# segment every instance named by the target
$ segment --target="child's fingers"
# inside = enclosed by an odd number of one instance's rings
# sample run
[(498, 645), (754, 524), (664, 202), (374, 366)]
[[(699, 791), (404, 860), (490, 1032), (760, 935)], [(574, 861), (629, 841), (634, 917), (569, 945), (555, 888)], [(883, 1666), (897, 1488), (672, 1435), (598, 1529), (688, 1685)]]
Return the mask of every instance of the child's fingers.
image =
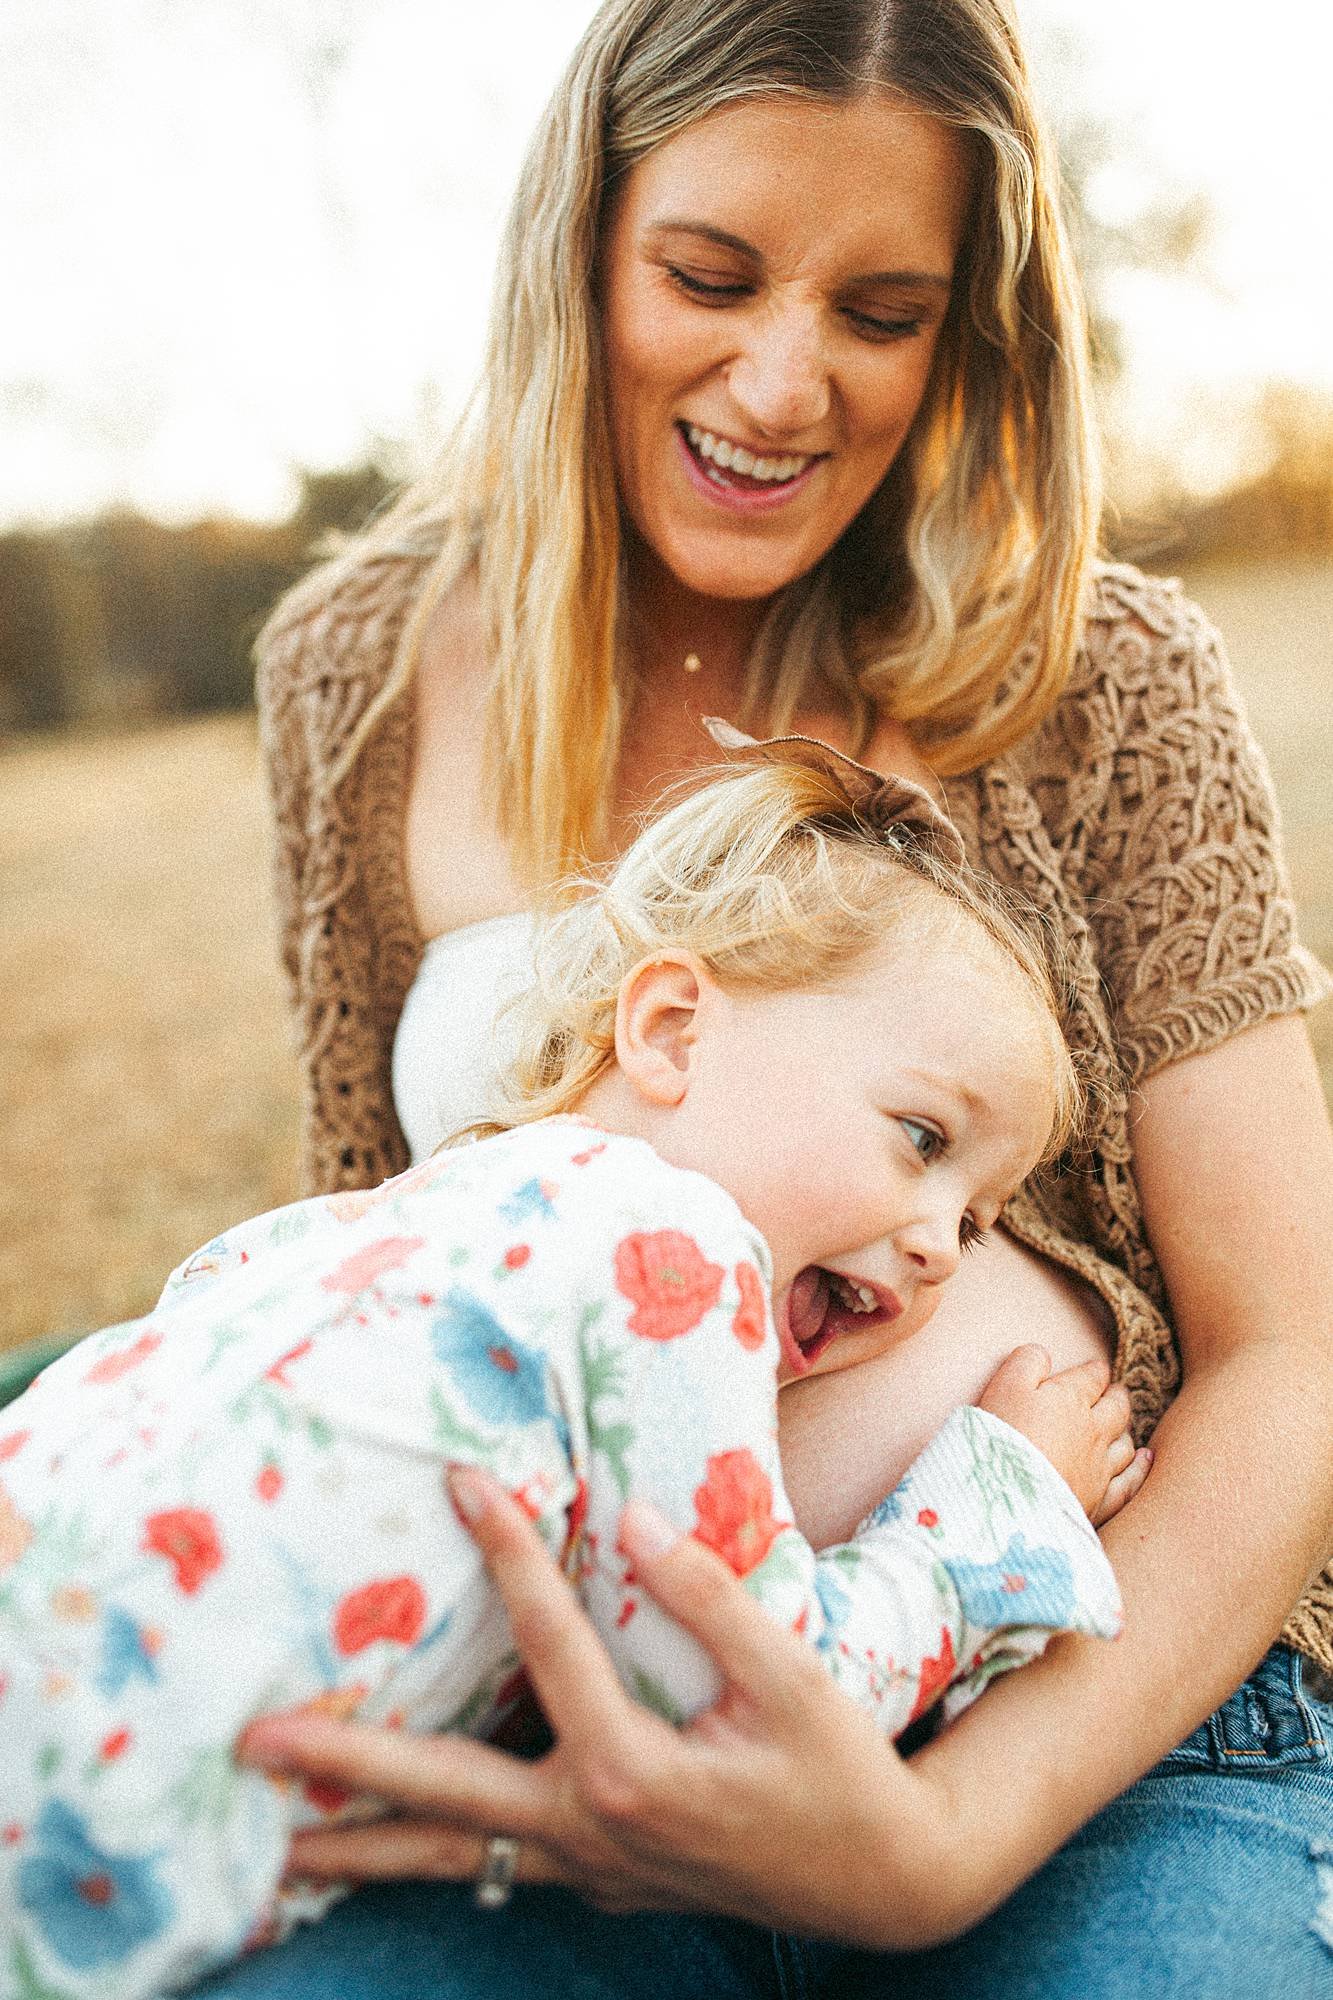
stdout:
[(1051, 1375), (1053, 1364), (1049, 1351), (1041, 1344), (1029, 1343), (1015, 1349), (1001, 1362), (988, 1382), (984, 1393), (988, 1395), (993, 1390), (1033, 1391)]
[(1068, 1385), (1086, 1397), (1089, 1407), (1096, 1406), (1108, 1391), (1111, 1380), (1111, 1367), (1104, 1358), (1094, 1357), (1051, 1375), (1051, 1380)]
[(1129, 1428), (1131, 1413), (1130, 1397), (1122, 1383), (1112, 1383), (1094, 1402), (1091, 1409), (1091, 1415), (1103, 1434), (1112, 1436)]
[(1113, 1438), (1106, 1450), (1106, 1463), (1112, 1477), (1119, 1477), (1132, 1463), (1136, 1455), (1135, 1446), (1131, 1435), (1126, 1428)]
[(1141, 1489), (1151, 1468), (1154, 1456), (1150, 1448), (1142, 1448), (1135, 1452), (1127, 1468), (1111, 1480), (1100, 1505), (1090, 1517), (1094, 1526), (1100, 1528), (1113, 1518)]

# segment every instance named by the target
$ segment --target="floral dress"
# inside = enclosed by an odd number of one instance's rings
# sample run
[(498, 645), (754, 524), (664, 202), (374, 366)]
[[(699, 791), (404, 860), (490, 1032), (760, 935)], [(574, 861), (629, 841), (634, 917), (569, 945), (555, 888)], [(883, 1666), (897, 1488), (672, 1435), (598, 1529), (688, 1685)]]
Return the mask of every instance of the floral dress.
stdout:
[(806, 1634), (846, 1691), (893, 1734), (939, 1701), (953, 1715), (996, 1673), (1035, 1657), (1055, 1630), (1115, 1635), (1119, 1595), (1098, 1541), (1071, 1491), (1026, 1439), (978, 1409), (959, 1410), (848, 1544), (816, 1554), (793, 1526), (776, 1449), (776, 1366), (768, 1247), (718, 1184), (667, 1165), (648, 1145), (561, 1117), (438, 1156), (374, 1190), (307, 1200), (236, 1227), (180, 1267), (147, 1318), (93, 1337), (54, 1363), (0, 1423), (0, 2000), (129, 2000), (190, 1982), (322, 1906), (277, 1890), (292, 1829), (366, 1810), (329, 1787), (237, 1769), (231, 1747), (250, 1718), (293, 1706), (415, 1730), (489, 1730), (513, 1703), (522, 1680), (504, 1610), (449, 1503), (442, 1472), (455, 1459), (486, 1465), (514, 1493), (574, 1581), (634, 1696), (674, 1722), (712, 1701), (719, 1688), (712, 1662), (641, 1591), (616, 1539), (619, 1510), (633, 1492), (719, 1553), (781, 1624)]

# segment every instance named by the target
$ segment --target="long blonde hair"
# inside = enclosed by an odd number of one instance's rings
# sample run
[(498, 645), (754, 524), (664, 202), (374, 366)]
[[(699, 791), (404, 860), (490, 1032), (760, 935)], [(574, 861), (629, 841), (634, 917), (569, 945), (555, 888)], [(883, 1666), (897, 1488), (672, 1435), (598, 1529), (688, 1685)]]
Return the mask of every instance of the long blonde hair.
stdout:
[(689, 950), (720, 984), (734, 990), (779, 991), (833, 986), (872, 953), (904, 951), (904, 979), (911, 979), (911, 954), (927, 943), (956, 943), (1020, 997), (1046, 1042), (1055, 1110), (1045, 1158), (1052, 1159), (1071, 1143), (1083, 1119), (1084, 1094), (1059, 1021), (1064, 1001), (1058, 958), (1035, 920), (964, 862), (951, 859), (912, 828), (869, 817), (849, 796), (835, 770), (808, 763), (766, 761), (750, 768), (725, 767), (677, 787), (684, 796), (646, 824), (618, 862), (600, 876), (569, 883), (553, 897), (536, 943), (534, 982), (505, 1010), (516, 1053), (500, 1071), (497, 1115), (452, 1137), (480, 1136), (570, 1110), (614, 1061), (617, 1003), (623, 981), (636, 966), (669, 949)]
[(752, 653), (744, 726), (782, 732), (818, 676), (841, 696), (855, 749), (863, 748), (877, 712), (901, 720), (942, 775), (971, 768), (1029, 732), (1058, 699), (1078, 643), (1101, 508), (1088, 396), (1084, 315), (1058, 207), (1057, 172), (1035, 114), (1011, 0), (606, 0), (585, 33), (535, 133), (504, 236), (482, 378), (437, 467), (275, 614), (280, 623), (368, 558), (406, 548), (433, 561), (393, 671), (346, 750), (340, 776), (411, 675), (431, 611), (475, 561), (491, 667), (491, 773), (515, 867), (539, 887), (601, 848), (620, 746), (624, 704), (622, 536), (609, 435), (593, 277), (608, 191), (650, 150), (723, 105), (766, 96), (843, 100), (878, 89), (891, 92), (961, 132), (970, 151), (974, 189), (951, 300), (918, 419), (880, 488), (826, 556), (773, 602)]

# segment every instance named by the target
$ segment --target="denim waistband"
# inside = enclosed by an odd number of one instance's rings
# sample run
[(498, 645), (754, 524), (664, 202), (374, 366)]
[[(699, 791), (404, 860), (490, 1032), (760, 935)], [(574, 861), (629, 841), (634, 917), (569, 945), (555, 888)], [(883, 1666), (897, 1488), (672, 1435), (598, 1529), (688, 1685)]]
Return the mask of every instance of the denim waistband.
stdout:
[(1272, 1648), (1244, 1684), (1156, 1768), (1178, 1770), (1274, 1770), (1293, 1765), (1333, 1765), (1333, 1705), (1326, 1680), (1293, 1649), (1280, 1643)]

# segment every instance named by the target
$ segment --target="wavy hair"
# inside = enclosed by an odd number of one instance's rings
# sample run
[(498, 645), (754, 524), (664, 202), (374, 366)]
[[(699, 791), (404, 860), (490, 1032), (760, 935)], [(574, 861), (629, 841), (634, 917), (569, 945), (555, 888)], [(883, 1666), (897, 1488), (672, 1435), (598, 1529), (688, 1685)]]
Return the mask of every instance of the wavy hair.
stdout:
[(339, 776), (410, 677), (432, 609), (475, 561), (492, 672), (490, 755), (503, 826), (517, 869), (539, 887), (601, 847), (624, 717), (622, 541), (593, 280), (609, 190), (652, 149), (723, 105), (767, 96), (840, 101), (885, 90), (958, 130), (970, 157), (973, 188), (950, 301), (921, 410), (881, 487), (817, 565), (775, 598), (749, 661), (745, 727), (785, 730), (817, 674), (838, 691), (855, 749), (864, 748), (877, 712), (901, 721), (942, 775), (970, 769), (1028, 733), (1057, 701), (1077, 649), (1100, 516), (1100, 483), (1089, 406), (1085, 314), (1059, 211), (1057, 170), (1036, 116), (1011, 0), (607, 0), (586, 31), (535, 133), (504, 234), (481, 382), (435, 469), (297, 594), (313, 603), (366, 558), (406, 549), (433, 562), (393, 671), (348, 747)]
[(727, 766), (682, 782), (673, 805), (647, 822), (620, 860), (600, 875), (567, 883), (553, 896), (537, 939), (534, 982), (505, 1009), (516, 1053), (500, 1071), (497, 1115), (450, 1137), (451, 1144), (573, 1109), (614, 1062), (617, 1003), (623, 982), (636, 966), (668, 949), (688, 950), (725, 988), (767, 992), (832, 987), (872, 954), (955, 943), (1024, 1005), (1046, 1043), (1055, 1111), (1042, 1164), (1054, 1159), (1075, 1139), (1086, 1110), (1085, 1092), (1060, 1024), (1067, 998), (1059, 954), (1035, 917), (962, 861), (954, 861), (911, 829), (870, 818), (851, 800), (834, 770), (788, 762), (766, 762), (748, 770)]

